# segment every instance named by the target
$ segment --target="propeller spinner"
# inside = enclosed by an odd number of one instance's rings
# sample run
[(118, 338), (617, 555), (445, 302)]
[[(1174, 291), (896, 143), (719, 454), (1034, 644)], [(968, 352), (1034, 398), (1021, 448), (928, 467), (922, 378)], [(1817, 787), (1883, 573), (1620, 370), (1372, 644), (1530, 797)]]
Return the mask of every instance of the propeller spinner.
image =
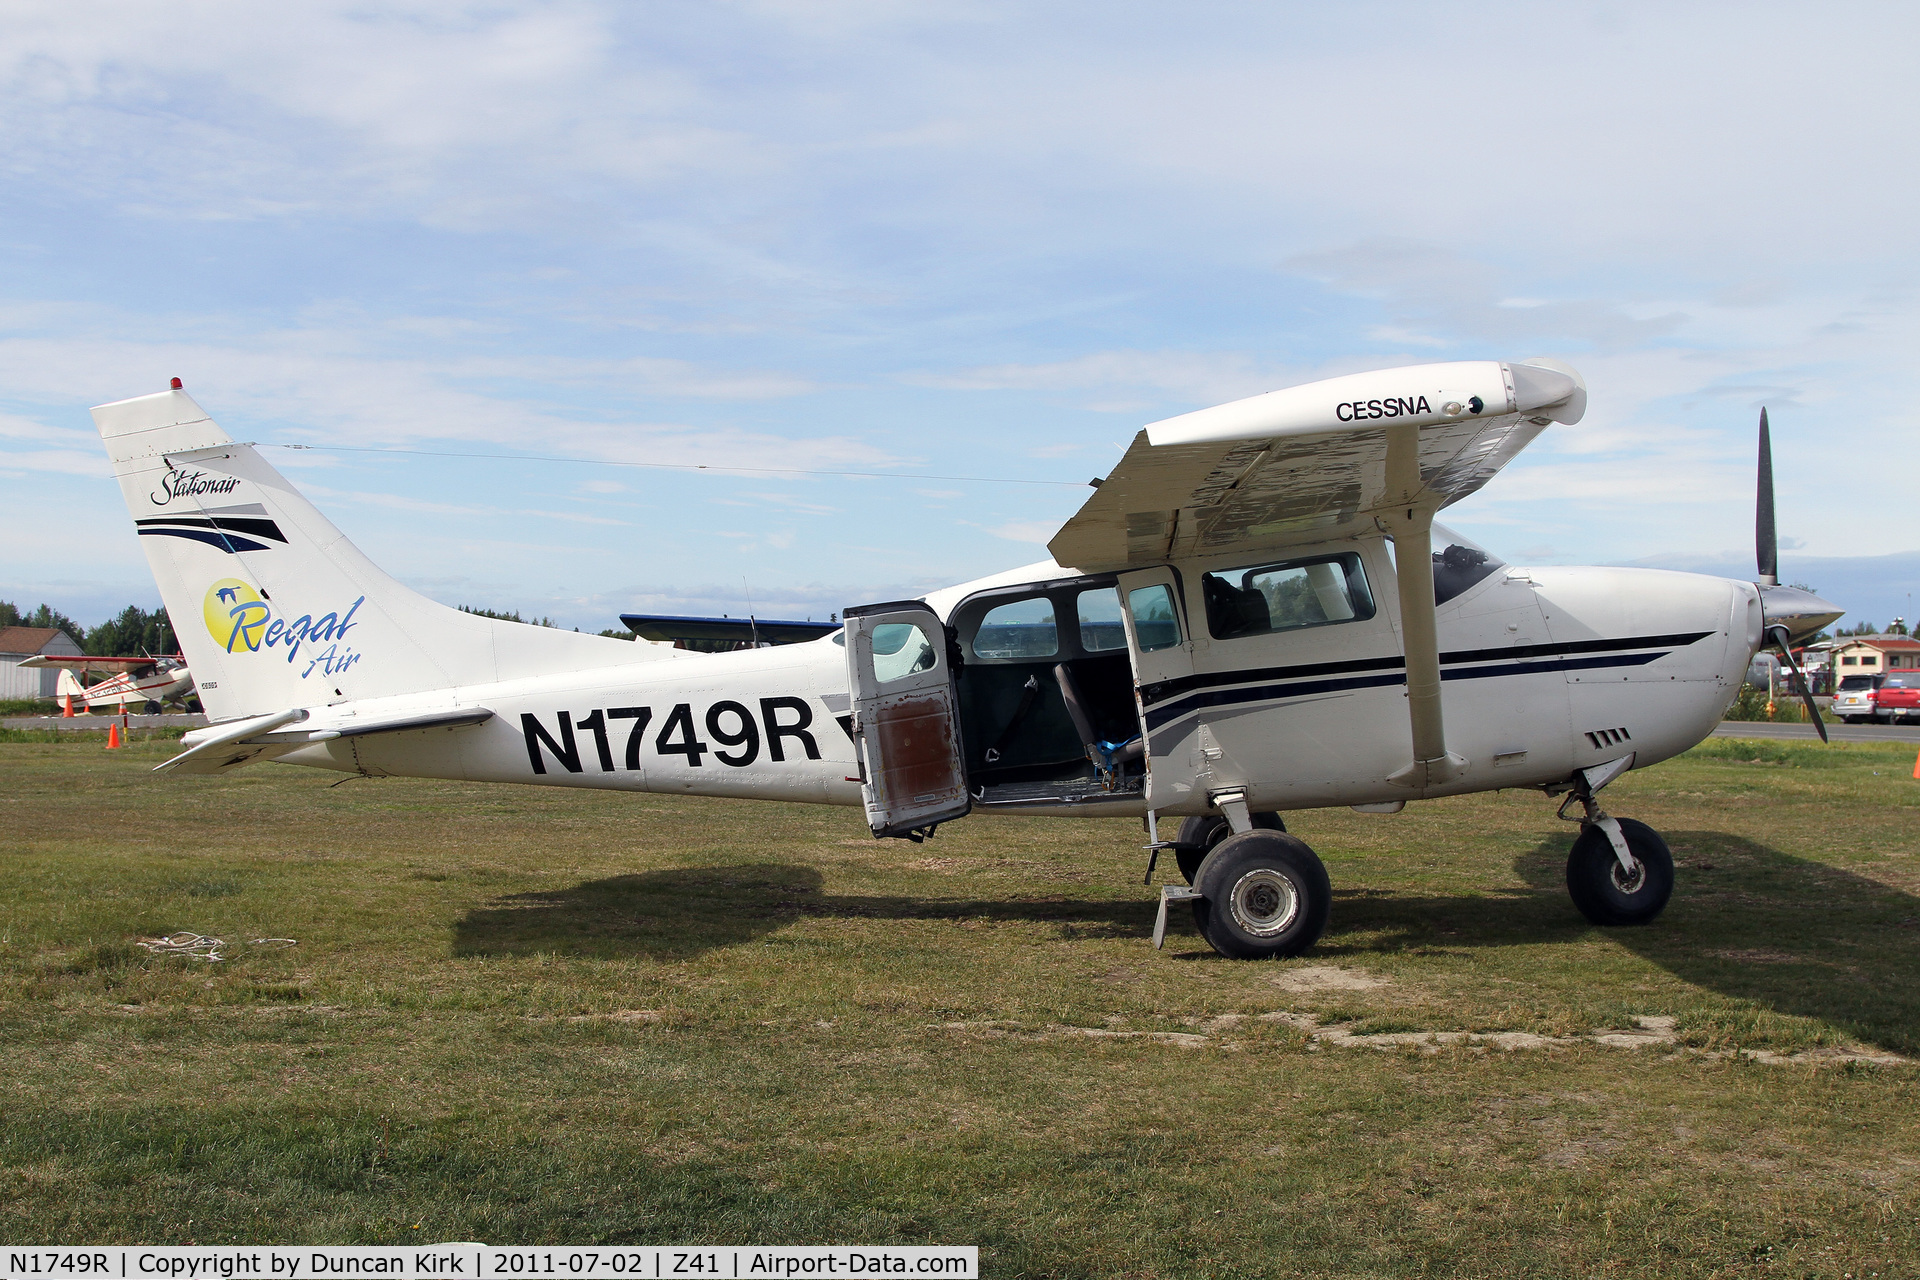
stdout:
[(1791, 646), (1810, 638), (1846, 612), (1805, 589), (1779, 584), (1775, 506), (1769, 423), (1765, 407), (1760, 414), (1756, 498), (1756, 567), (1763, 612), (1764, 643), (1774, 646), (1794, 677), (1810, 719), (1824, 742), (1828, 740), (1827, 731)]

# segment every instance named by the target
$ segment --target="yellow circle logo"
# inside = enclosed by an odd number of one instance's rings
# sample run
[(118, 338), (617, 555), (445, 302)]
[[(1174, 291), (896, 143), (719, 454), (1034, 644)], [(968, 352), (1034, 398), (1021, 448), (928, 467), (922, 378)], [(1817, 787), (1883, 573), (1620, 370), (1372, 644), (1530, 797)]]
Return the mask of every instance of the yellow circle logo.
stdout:
[(229, 578), (217, 581), (208, 589), (203, 608), (205, 622), (212, 638), (229, 652), (259, 651), (271, 612), (269, 605), (251, 585), (236, 579)]

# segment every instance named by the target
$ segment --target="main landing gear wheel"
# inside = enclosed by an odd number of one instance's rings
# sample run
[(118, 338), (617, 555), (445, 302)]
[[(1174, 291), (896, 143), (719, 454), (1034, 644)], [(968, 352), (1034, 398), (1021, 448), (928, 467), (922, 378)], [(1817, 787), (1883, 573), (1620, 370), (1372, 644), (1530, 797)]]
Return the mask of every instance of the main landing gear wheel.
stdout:
[[(1230, 824), (1223, 815), (1189, 817), (1183, 821), (1176, 836), (1177, 844), (1188, 847), (1176, 849), (1175, 854), (1180, 872), (1189, 885), (1196, 884), (1195, 877), (1203, 860), (1211, 850), (1231, 834)], [(1253, 829), (1284, 832), (1286, 828), (1278, 813), (1269, 811), (1250, 814)]]
[(1567, 863), (1567, 886), (1575, 906), (1591, 923), (1601, 926), (1645, 925), (1655, 919), (1668, 903), (1674, 884), (1673, 857), (1661, 836), (1647, 825), (1632, 819), (1617, 819), (1630, 853), (1639, 865), (1636, 874), (1630, 875), (1622, 868), (1606, 832), (1596, 825), (1586, 825), (1573, 844)]
[(1206, 896), (1193, 902), (1195, 922), (1203, 936), (1216, 951), (1229, 958), (1252, 959), (1295, 956), (1310, 947), (1325, 929), (1330, 912), (1331, 886), (1322, 862), (1302, 840), (1282, 832), (1258, 829), (1225, 838), (1208, 854), (1200, 866), (1194, 887)]

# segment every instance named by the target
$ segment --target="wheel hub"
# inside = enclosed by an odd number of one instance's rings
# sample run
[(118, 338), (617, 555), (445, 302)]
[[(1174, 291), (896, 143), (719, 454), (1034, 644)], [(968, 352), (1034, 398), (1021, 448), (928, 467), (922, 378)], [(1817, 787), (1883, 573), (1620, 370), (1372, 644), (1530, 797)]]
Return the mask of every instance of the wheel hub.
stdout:
[(1615, 859), (1610, 868), (1611, 880), (1615, 889), (1624, 894), (1633, 894), (1638, 892), (1646, 882), (1645, 866), (1637, 861), (1632, 872), (1628, 872)]
[(1300, 912), (1300, 899), (1293, 883), (1278, 871), (1257, 867), (1241, 876), (1228, 895), (1229, 910), (1236, 924), (1247, 933), (1257, 937), (1270, 937), (1285, 931), (1294, 921)]

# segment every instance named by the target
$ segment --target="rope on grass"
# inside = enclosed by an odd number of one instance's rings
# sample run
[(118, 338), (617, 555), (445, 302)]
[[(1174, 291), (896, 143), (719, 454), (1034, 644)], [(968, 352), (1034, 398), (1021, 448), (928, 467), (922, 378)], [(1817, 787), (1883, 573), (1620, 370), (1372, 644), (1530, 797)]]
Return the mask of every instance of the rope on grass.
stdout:
[[(213, 962), (222, 962), (227, 958), (221, 952), (228, 944), (221, 938), (189, 932), (181, 932), (166, 937), (136, 940), (136, 945), (155, 955), (176, 955), (191, 959)], [(246, 945), (260, 946), (272, 949), (281, 949), (297, 945), (297, 939), (272, 937), (246, 939)]]
[(156, 955), (177, 955), (192, 959), (215, 962), (224, 960), (219, 950), (227, 944), (220, 938), (188, 932), (183, 932), (159, 938), (137, 940), (136, 945)]

